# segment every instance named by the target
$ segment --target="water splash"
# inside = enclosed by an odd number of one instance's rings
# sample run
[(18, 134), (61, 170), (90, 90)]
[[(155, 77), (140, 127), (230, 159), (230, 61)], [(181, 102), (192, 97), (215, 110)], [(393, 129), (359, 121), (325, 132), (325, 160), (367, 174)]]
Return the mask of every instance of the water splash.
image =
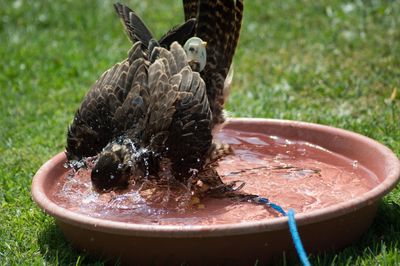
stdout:
[[(297, 213), (306, 212), (328, 206), (357, 197), (373, 188), (379, 181), (374, 174), (370, 172), (357, 161), (348, 159), (310, 143), (288, 140), (275, 136), (268, 136), (253, 133), (224, 130), (220, 137), (222, 142), (229, 138), (236, 155), (227, 156), (219, 163), (218, 172), (225, 183), (240, 180), (246, 182), (241, 191), (268, 197), (271, 201), (279, 203), (283, 208), (293, 208)], [(67, 174), (58, 181), (54, 193), (56, 202), (62, 206), (81, 213), (101, 218), (135, 223), (168, 224), (182, 224), (201, 225), (217, 223), (227, 223), (267, 219), (275, 216), (277, 213), (265, 211), (264, 207), (244, 202), (233, 202), (228, 199), (203, 199), (193, 198), (190, 192), (190, 184), (170, 185), (174, 180), (173, 176), (167, 170), (162, 181), (155, 182), (153, 177), (149, 175), (147, 180), (141, 184), (133, 182), (126, 190), (100, 194), (93, 191), (90, 180), (90, 170), (83, 168), (73, 173), (73, 178)], [(149, 152), (145, 149), (136, 148), (133, 144), (132, 149), (136, 149), (132, 161), (141, 158)], [(193, 169), (193, 174), (197, 174), (197, 169)]]
[(85, 161), (86, 159), (84, 158), (80, 160), (71, 160), (64, 164), (64, 167), (67, 168), (79, 169), (85, 166), (86, 165)]

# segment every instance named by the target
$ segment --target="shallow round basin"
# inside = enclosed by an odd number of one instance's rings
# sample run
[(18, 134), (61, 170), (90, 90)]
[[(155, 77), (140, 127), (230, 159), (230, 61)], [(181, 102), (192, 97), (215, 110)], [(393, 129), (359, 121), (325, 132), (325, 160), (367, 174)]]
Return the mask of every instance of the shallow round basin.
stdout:
[[(278, 120), (245, 118), (230, 120), (218, 135), (220, 140), (231, 145), (236, 153), (221, 160), (218, 171), (225, 182), (238, 180), (245, 182), (242, 193), (251, 193), (266, 197), (286, 209), (293, 208), (296, 212), (296, 219), (305, 249), (309, 252), (316, 252), (339, 249), (357, 240), (370, 225), (376, 213), (379, 200), (395, 186), (400, 177), (400, 163), (396, 156), (382, 144), (361, 135), (337, 128), (302, 122)], [(275, 257), (281, 257), (283, 252), (292, 253), (293, 249), (286, 218), (263, 206), (247, 202), (241, 202), (225, 199), (206, 199), (193, 210), (185, 212), (164, 212), (159, 209), (144, 207), (136, 202), (135, 208), (121, 208), (121, 198), (115, 196), (111, 199), (103, 196), (94, 206), (96, 196), (86, 175), (70, 178), (64, 165), (66, 159), (64, 153), (59, 153), (43, 165), (35, 175), (32, 186), (33, 199), (45, 212), (54, 217), (67, 239), (80, 249), (100, 257), (109, 258), (132, 264), (225, 264), (234, 265), (243, 264), (266, 263)], [(130, 192), (122, 196), (126, 197), (134, 195)]]

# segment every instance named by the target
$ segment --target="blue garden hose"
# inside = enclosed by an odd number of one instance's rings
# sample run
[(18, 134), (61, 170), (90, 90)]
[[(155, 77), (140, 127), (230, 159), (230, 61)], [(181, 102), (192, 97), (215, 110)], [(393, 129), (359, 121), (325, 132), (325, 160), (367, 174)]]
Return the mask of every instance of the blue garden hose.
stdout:
[(294, 245), (300, 260), (303, 266), (309, 266), (311, 265), (308, 259), (307, 255), (305, 251), (299, 235), (295, 219), (295, 212), (293, 209), (289, 209), (286, 213), (283, 208), (280, 206), (271, 202), (266, 198), (260, 197), (256, 197), (252, 199), (254, 202), (267, 205), (269, 207), (270, 207), (284, 216), (288, 217), (288, 221), (289, 229)]

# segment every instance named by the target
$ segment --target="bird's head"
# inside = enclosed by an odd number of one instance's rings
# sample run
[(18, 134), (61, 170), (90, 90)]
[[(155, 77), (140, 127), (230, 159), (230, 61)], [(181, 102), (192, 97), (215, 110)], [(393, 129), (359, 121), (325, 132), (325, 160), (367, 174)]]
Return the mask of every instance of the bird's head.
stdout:
[(207, 56), (206, 50), (207, 42), (204, 41), (197, 37), (193, 37), (189, 39), (188, 39), (184, 45), (184, 49), (187, 56), (187, 59), (189, 64), (193, 69), (193, 66), (197, 66), (194, 70), (199, 72), (203, 70), (206, 64)]
[(101, 192), (105, 192), (115, 188), (126, 188), (128, 185), (129, 178), (132, 172), (133, 164), (129, 161), (130, 155), (129, 150), (123, 145), (115, 144), (107, 146), (100, 155), (91, 173), (91, 178), (93, 186), (97, 191)]

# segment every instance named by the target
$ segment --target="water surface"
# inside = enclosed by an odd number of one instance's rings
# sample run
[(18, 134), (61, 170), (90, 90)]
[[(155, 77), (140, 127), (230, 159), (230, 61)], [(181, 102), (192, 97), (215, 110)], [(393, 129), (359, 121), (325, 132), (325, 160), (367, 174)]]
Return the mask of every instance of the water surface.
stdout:
[[(357, 197), (378, 185), (378, 180), (376, 176), (362, 165), (357, 162), (307, 142), (284, 139), (278, 136), (269, 136), (263, 134), (229, 130), (224, 130), (217, 136), (221, 142), (230, 144), (234, 150), (234, 154), (227, 156), (219, 162), (218, 171), (225, 182), (236, 181), (243, 181), (246, 185), (242, 188), (243, 192), (260, 195), (281, 206), (285, 209), (292, 208), (298, 213), (319, 209)], [(96, 217), (112, 220), (135, 223), (154, 224), (175, 224), (198, 225), (235, 223), (267, 219), (278, 216), (276, 212), (263, 206), (252, 203), (233, 201), (229, 199), (204, 199), (193, 207), (179, 211), (164, 205), (149, 204), (141, 194), (133, 187), (121, 192), (114, 192), (99, 194), (93, 191), (90, 179), (90, 170), (81, 169), (73, 176), (66, 174), (59, 179), (53, 191), (54, 199), (61, 206), (77, 212)]]

